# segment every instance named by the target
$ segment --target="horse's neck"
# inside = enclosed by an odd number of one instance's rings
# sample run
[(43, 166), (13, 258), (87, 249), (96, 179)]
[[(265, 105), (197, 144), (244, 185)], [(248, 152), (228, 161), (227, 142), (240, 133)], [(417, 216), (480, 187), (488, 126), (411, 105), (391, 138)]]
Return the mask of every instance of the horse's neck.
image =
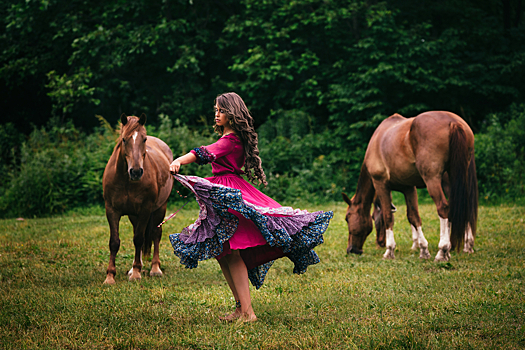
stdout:
[(374, 198), (375, 192), (371, 177), (365, 165), (363, 164), (359, 178), (356, 192), (353, 201), (355, 204), (360, 206), (366, 213), (370, 212), (371, 206)]
[(115, 157), (116, 155), (115, 162), (116, 172), (117, 176), (123, 176), (128, 177), (127, 173), (128, 169), (125, 157), (122, 151), (122, 145), (118, 145), (115, 150)]

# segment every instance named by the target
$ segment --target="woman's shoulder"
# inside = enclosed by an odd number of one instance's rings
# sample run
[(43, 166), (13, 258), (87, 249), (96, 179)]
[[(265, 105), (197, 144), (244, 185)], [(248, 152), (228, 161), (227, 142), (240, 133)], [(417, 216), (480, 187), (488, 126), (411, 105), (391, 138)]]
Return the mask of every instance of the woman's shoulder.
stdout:
[(235, 133), (231, 133), (226, 135), (225, 135), (220, 138), (222, 140), (227, 140), (233, 143), (239, 143), (240, 145), (241, 141), (240, 139)]

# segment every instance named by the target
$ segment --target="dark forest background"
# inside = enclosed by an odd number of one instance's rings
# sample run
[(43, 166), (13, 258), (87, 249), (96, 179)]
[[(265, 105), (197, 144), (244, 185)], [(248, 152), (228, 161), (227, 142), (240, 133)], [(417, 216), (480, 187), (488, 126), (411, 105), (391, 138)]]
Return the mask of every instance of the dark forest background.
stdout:
[[(481, 199), (487, 202), (522, 200), (525, 194), (525, 26), (523, 0), (389, 0), (385, 1), (299, 0), (218, 1), (214, 0), (103, 0), (3, 0), (0, 5), (0, 109), (1, 113), (0, 132), (0, 216), (42, 216), (102, 203), (101, 175), (114, 145), (116, 128), (120, 115), (148, 115), (148, 133), (163, 138), (177, 155), (216, 139), (212, 132), (214, 98), (220, 93), (233, 90), (243, 96), (256, 121), (263, 163), (270, 185), (263, 190), (283, 203), (298, 201), (321, 202), (339, 200), (341, 191), (354, 192), (367, 143), (375, 127), (393, 112), (411, 117), (428, 110), (449, 110), (465, 119), (476, 134), (476, 158)], [(210, 170), (191, 165), (184, 172), (207, 176)]]

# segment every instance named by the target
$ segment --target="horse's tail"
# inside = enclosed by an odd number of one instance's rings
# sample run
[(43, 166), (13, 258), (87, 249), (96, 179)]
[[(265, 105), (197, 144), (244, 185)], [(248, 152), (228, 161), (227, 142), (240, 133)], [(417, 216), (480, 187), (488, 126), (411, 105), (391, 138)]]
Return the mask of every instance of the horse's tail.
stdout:
[(467, 137), (464, 129), (459, 123), (453, 123), (451, 126), (449, 144), (449, 171), (450, 181), (449, 214), (448, 219), (451, 226), (450, 238), (453, 249), (459, 250), (464, 241), (465, 232), (469, 224), (474, 235), (476, 229), (478, 193), (474, 158), (473, 151), (469, 149), (467, 142)]
[(478, 186), (476, 170), (475, 159), (474, 153), (473, 151), (471, 161), (469, 165), (468, 173), (469, 181), (468, 179), (469, 185), (469, 196), (470, 210), (468, 220), (472, 233), (475, 238), (476, 234), (477, 227), (478, 209)]

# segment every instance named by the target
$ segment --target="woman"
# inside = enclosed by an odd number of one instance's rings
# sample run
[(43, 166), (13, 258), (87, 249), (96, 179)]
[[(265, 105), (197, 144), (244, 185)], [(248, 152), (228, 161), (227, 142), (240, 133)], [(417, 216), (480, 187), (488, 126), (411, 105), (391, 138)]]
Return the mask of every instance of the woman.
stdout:
[(322, 236), (333, 216), (332, 212), (319, 212), (311, 213), (282, 206), (271, 198), (262, 193), (241, 177), (242, 173), (252, 182), (267, 184), (257, 146), (258, 138), (253, 126), (253, 118), (241, 97), (235, 93), (231, 92), (217, 96), (215, 103), (215, 130), (221, 137), (215, 144), (196, 148), (189, 153), (174, 160), (170, 166), (170, 171), (177, 175), (182, 165), (194, 162), (201, 164), (212, 163), (213, 178), (204, 179), (193, 176), (174, 176), (177, 180), (194, 192), (201, 208), (198, 220), (178, 234), (169, 235), (176, 254), (187, 267), (192, 268), (197, 266), (198, 261), (214, 257), (218, 260), (224, 276), (236, 301), (236, 308), (233, 313), (220, 319), (227, 321), (239, 319), (245, 322), (251, 322), (257, 319), (251, 304), (249, 281), (257, 288), (261, 286), (268, 270), (275, 259), (286, 256), (295, 264), (294, 273), (303, 273), (309, 265), (319, 262), (319, 258), (312, 249), (323, 241)]

